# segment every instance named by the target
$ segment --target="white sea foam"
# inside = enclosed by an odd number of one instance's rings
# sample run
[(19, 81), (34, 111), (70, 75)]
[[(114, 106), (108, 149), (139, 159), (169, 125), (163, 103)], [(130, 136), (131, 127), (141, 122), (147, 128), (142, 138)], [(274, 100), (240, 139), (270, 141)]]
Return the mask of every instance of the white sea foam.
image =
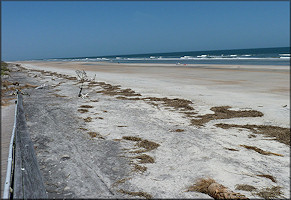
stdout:
[(182, 56), (184, 57), (180, 57), (180, 59), (196, 59), (194, 57), (190, 56)]
[(209, 55), (201, 55), (196, 57), (200, 58), (204, 58), (208, 56)]

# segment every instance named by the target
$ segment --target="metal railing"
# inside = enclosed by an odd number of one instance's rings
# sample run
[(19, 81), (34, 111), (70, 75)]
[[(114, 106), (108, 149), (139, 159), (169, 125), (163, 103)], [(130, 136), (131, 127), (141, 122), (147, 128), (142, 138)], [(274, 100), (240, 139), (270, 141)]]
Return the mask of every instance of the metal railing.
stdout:
[(47, 194), (45, 189), (34, 150), (33, 144), (30, 138), (27, 128), (23, 106), (23, 98), (20, 91), (17, 91), (17, 100), (15, 110), (15, 114), (13, 130), (9, 147), (9, 153), (7, 167), (7, 173), (5, 182), (4, 187), (3, 199), (16, 199), (47, 198)]
[(10, 193), (12, 192), (11, 183), (12, 178), (13, 174), (13, 163), (14, 144), (15, 138), (16, 120), (17, 113), (18, 101), (18, 94), (17, 96), (17, 101), (16, 99), (14, 122), (12, 134), (9, 146), (9, 152), (7, 164), (7, 170), (5, 182), (4, 184), (3, 199), (7, 199), (10, 198)]

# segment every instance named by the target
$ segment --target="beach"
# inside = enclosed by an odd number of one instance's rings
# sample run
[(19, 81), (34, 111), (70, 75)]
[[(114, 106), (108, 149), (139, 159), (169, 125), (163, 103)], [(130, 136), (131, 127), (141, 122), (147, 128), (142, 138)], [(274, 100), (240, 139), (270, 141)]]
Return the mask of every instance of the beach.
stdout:
[[(22, 84), (28, 83), (35, 86), (22, 89), (29, 95), (24, 95), (24, 107), (27, 117), (28, 126), (49, 197), (64, 198), (212, 198), (206, 194), (188, 189), (201, 178), (211, 178), (233, 191), (244, 195), (249, 198), (275, 197), (280, 198), (290, 198), (290, 76), (290, 66), (254, 65), (229, 65), (189, 64), (185, 65), (169, 64), (145, 64), (98, 62), (62, 62), (20, 61), (13, 63), (21, 65), (14, 72), (17, 81)], [(77, 96), (82, 85), (77, 77), (76, 70), (85, 70), (87, 77), (82, 90), (83, 98)], [(243, 189), (243, 186), (253, 187), (249, 190)]]

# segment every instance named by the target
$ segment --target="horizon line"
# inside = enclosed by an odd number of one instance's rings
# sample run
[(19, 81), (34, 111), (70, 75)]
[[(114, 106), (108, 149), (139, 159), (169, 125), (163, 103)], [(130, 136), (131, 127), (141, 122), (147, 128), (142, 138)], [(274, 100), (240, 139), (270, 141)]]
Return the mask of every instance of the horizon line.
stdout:
[(37, 59), (35, 60), (50, 59), (74, 59), (85, 58), (102, 57), (107, 57), (124, 56), (131, 56), (147, 54), (167, 54), (176, 53), (199, 52), (217, 51), (223, 51), (240, 50), (244, 50), (261, 49), (265, 49), (280, 48), (291, 48), (290, 46), (288, 47), (289, 46), (285, 47), (269, 47), (251, 48), (233, 49), (224, 49), (206, 50), (201, 50), (187, 51), (183, 51), (165, 52), (158, 52), (152, 53), (154, 52), (149, 53), (145, 53), (129, 54), (116, 54), (110, 55), (92, 56), (86, 56), (74, 57), (70, 57), (46, 58)]

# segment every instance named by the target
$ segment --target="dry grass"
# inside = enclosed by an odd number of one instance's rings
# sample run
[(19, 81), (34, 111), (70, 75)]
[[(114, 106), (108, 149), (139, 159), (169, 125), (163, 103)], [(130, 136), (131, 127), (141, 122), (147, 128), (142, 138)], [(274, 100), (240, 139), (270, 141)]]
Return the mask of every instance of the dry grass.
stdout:
[(31, 88), (35, 88), (38, 86), (36, 85), (29, 84), (27, 83), (23, 84), (18, 82), (12, 82), (5, 80), (1, 82), (1, 86), (2, 88), (1, 92), (4, 93), (8, 92), (9, 91), (15, 91), (17, 89), (21, 91), (22, 89)]
[(142, 163), (154, 163), (155, 162), (154, 158), (151, 157), (151, 156), (144, 154), (140, 154), (142, 155), (139, 155), (133, 158), (139, 159), (139, 162)]
[(244, 195), (230, 191), (229, 189), (224, 186), (220, 184), (216, 183), (216, 181), (210, 178), (206, 178), (208, 179), (201, 179), (197, 181), (194, 185), (189, 187), (187, 191), (194, 191), (203, 193), (207, 194), (215, 199), (247, 199)]
[(133, 192), (127, 191), (120, 189), (122, 190), (118, 190), (118, 192), (120, 192), (124, 194), (127, 194), (132, 196), (136, 196), (143, 197), (147, 199), (152, 199), (152, 195), (149, 194), (144, 192)]
[(245, 184), (238, 184), (238, 186), (237, 184), (235, 189), (237, 190), (248, 191), (253, 191), (257, 189), (253, 186)]
[(275, 177), (272, 176), (267, 174), (258, 174), (260, 175), (255, 175), (257, 176), (267, 178), (271, 180), (272, 182), (276, 183), (277, 182), (275, 178)]
[(277, 186), (272, 186), (274, 187), (267, 187), (262, 189), (256, 193), (255, 193), (256, 195), (261, 197), (265, 199), (272, 199), (281, 197), (282, 193), (281, 191), (281, 187)]
[[(4, 87), (7, 91), (8, 90), (10, 85), (11, 87), (13, 84), (14, 83), (6, 80), (2, 80), (1, 83), (2, 91), (3, 93)], [(15, 89), (14, 87), (13, 89)]]
[(78, 110), (80, 113), (84, 113), (89, 112), (88, 109), (79, 109)]
[(78, 80), (76, 79), (78, 78), (67, 75), (61, 74), (54, 72), (53, 72), (42, 70), (31, 69), (30, 71), (38, 72), (42, 74), (42, 75), (49, 76), (55, 76), (59, 78), (62, 78), (70, 80)]
[(276, 140), (287, 145), (290, 145), (290, 128), (285, 128), (276, 126), (262, 125), (251, 125), (249, 124), (245, 125), (227, 124), (219, 123), (221, 124), (216, 124), (216, 126), (222, 128), (226, 129), (233, 128), (243, 128), (248, 129), (254, 133), (257, 134), (262, 134), (267, 137), (272, 137), (276, 138), (273, 140)]
[(1, 62), (1, 76), (5, 75), (9, 75), (10, 70), (11, 71), (8, 67), (8, 64), (2, 61)]
[(11, 100), (16, 100), (16, 97), (12, 97), (10, 98), (6, 97), (2, 97), (1, 100), (1, 106), (7, 106), (12, 104)]
[(80, 108), (93, 108), (93, 106), (89, 105), (81, 105)]
[(209, 110), (211, 110), (215, 112), (214, 114), (209, 114), (196, 116), (197, 118), (201, 118), (199, 119), (192, 119), (191, 121), (192, 125), (200, 126), (212, 120), (221, 119), (239, 118), (244, 117), (262, 117), (263, 115), (264, 114), (258, 111), (252, 110), (236, 111), (230, 110), (228, 109), (232, 107), (226, 106), (222, 106), (220, 107), (213, 107)]
[(274, 155), (283, 157), (283, 155), (281, 154), (274, 153), (267, 151), (265, 151), (261, 149), (254, 146), (243, 145), (239, 145), (247, 149), (253, 150), (261, 154), (266, 155)]
[(1, 80), (1, 106), (5, 106), (10, 105), (10, 100), (14, 99), (16, 99), (11, 97), (11, 93), (15, 92), (17, 90), (21, 91), (22, 89), (26, 89), (38, 87), (36, 85), (28, 84), (29, 83), (24, 84), (17, 82), (13, 82), (6, 80)]

